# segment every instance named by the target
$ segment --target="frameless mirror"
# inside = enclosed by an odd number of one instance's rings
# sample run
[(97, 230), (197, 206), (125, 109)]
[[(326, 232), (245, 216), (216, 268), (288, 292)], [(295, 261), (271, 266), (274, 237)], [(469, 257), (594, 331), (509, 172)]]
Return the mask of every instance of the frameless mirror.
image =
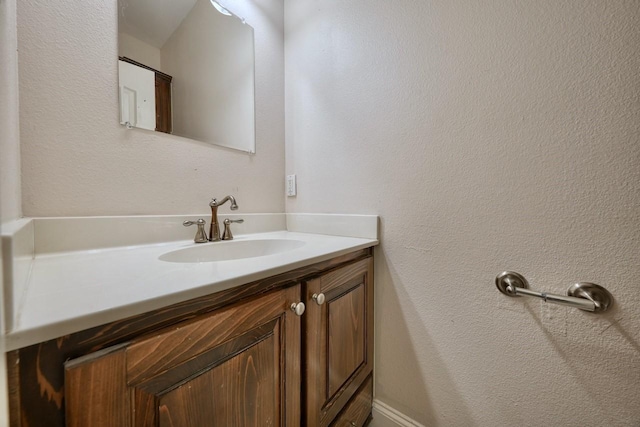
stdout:
[(119, 85), (120, 123), (130, 128), (139, 128), (157, 131), (253, 153), (255, 152), (254, 59), (254, 33), (252, 27), (214, 0), (118, 0), (119, 12)]

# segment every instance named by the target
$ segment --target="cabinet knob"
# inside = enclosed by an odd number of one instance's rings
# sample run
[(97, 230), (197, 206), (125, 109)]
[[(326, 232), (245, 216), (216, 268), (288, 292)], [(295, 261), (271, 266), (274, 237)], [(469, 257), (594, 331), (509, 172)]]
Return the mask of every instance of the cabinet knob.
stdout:
[(297, 316), (301, 316), (305, 311), (305, 304), (302, 302), (298, 302), (300, 303), (293, 303), (290, 308)]
[(350, 424), (352, 426), (357, 427), (357, 424), (356, 423), (352, 421)]
[(314, 294), (312, 295), (312, 299), (319, 305), (320, 305), (324, 304), (325, 300), (325, 295), (322, 293), (318, 294)]

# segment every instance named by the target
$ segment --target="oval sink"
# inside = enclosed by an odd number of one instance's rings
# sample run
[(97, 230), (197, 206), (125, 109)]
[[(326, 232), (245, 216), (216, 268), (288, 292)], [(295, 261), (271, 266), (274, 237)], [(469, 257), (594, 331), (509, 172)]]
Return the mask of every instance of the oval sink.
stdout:
[(185, 263), (196, 263), (226, 261), (258, 257), (277, 254), (293, 250), (304, 246), (305, 242), (299, 240), (277, 239), (266, 239), (262, 240), (243, 240), (218, 242), (199, 245), (177, 250), (163, 254), (158, 259), (168, 262)]

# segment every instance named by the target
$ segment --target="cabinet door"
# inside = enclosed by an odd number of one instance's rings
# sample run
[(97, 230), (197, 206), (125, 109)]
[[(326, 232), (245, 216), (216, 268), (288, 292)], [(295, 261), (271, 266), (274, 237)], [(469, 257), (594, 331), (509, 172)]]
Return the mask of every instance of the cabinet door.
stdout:
[(67, 426), (99, 426), (154, 426), (300, 426), (300, 386), (301, 320), (290, 308), (291, 304), (300, 301), (300, 286), (271, 293), (249, 302), (235, 305), (122, 346), (111, 348), (68, 362), (65, 366), (65, 389)]
[(328, 426), (372, 371), (373, 361), (373, 292), (372, 259), (368, 258), (326, 274), (306, 283), (305, 294), (307, 301), (306, 326), (306, 350), (307, 354), (306, 377), (306, 421), (308, 426)]

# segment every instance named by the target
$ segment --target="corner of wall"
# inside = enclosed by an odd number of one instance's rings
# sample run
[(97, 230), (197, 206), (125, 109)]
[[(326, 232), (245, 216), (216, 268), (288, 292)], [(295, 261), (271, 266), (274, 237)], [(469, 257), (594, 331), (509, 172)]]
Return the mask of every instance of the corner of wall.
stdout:
[[(18, 105), (17, 40), (16, 9), (16, 0), (2, 0), (0, 4), (0, 37), (3, 41), (0, 45), (0, 127), (6, 132), (0, 142), (0, 223), (21, 217), (20, 145), (19, 140)], [(0, 393), (0, 425), (8, 425), (8, 392), (6, 368), (4, 338), (0, 336)], [(4, 308), (3, 292), (0, 292), (0, 318), (4, 320)], [(4, 269), (0, 264), (0, 278), (4, 277)], [(4, 259), (1, 247), (0, 249), (0, 260)], [(0, 326), (4, 332), (5, 325), (2, 320)]]
[[(17, 40), (17, 7), (16, 0), (0, 0), (0, 58), (0, 128), (3, 132), (3, 136), (0, 140), (0, 225), (18, 218), (22, 215), (21, 202), (21, 189), (20, 144), (18, 97), (18, 63)], [(0, 336), (0, 426), (9, 426), (8, 384), (7, 380), (4, 336)], [(0, 330), (5, 332), (4, 289), (0, 289)], [(0, 283), (4, 284), (5, 271), (2, 244), (0, 244)]]
[(18, 218), (22, 215), (21, 202), (21, 175), (18, 86), (17, 19), (16, 0), (3, 0), (0, 4), (0, 37), (3, 41), (0, 46), (0, 127), (3, 131), (3, 137), (0, 141), (0, 218), (3, 221), (10, 221)]

